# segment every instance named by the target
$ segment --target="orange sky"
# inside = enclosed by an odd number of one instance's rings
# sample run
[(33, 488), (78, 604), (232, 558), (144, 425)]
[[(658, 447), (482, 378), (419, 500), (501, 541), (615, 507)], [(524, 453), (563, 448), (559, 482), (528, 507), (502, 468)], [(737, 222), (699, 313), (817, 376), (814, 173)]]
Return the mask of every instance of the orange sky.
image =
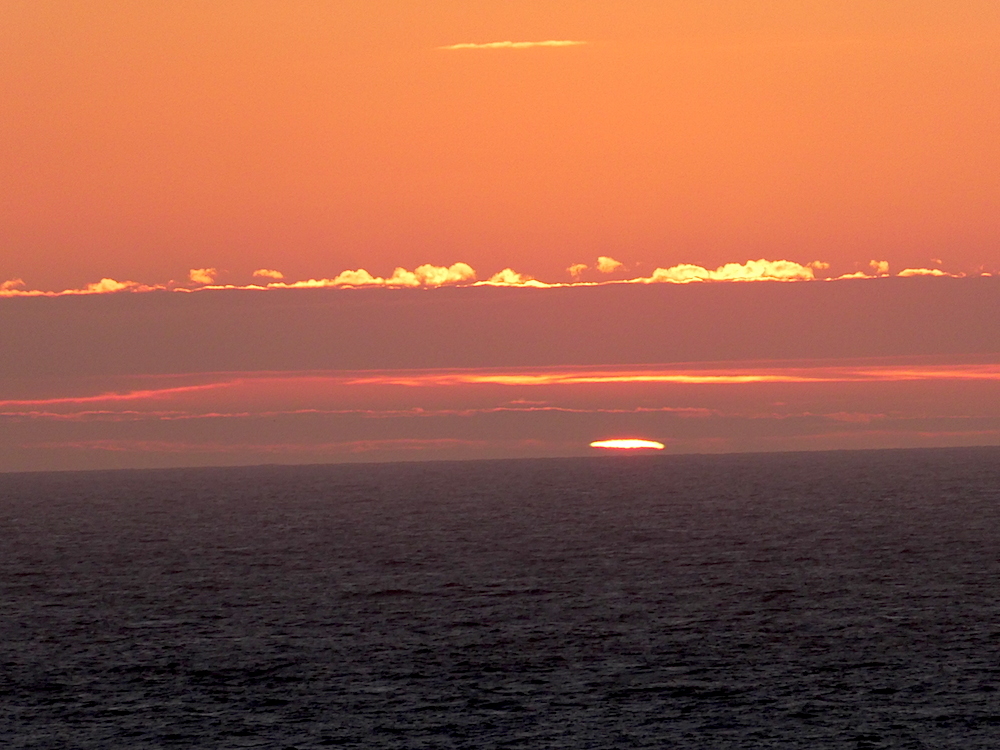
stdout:
[(142, 0), (0, 0), (0, 470), (200, 464), (578, 455), (594, 440), (627, 437), (663, 442), (666, 452), (998, 444), (1000, 434), (1000, 4), (993, 0), (565, 0)]
[[(358, 267), (386, 277), (399, 265), (470, 263), (484, 278), (508, 266), (550, 281), (568, 281), (567, 267), (605, 255), (621, 260), (633, 276), (685, 262), (713, 267), (759, 257), (828, 262), (836, 275), (867, 268), (871, 259), (887, 260), (892, 268), (939, 267), (952, 272), (1000, 271), (1000, 5), (991, 0), (698, 2), (681, 1), (337, 2), (2, 0), (0, 106), (0, 280), (22, 278), (31, 289), (78, 287), (105, 277), (155, 284), (186, 278), (191, 268), (216, 268), (223, 282), (246, 283), (257, 268), (278, 269), (290, 280), (328, 277)], [(559, 47), (442, 50), (443, 45), (505, 41), (576, 40), (587, 44)]]

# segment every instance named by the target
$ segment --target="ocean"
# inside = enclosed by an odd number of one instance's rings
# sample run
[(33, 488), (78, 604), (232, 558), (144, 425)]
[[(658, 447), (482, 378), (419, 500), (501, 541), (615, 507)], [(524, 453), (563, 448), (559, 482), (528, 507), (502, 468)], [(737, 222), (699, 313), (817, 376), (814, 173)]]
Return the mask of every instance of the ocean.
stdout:
[(0, 746), (7, 748), (552, 748), (995, 748), (1000, 742), (1000, 448), (696, 456), (620, 455), (568, 459), (11, 474), (0, 475)]

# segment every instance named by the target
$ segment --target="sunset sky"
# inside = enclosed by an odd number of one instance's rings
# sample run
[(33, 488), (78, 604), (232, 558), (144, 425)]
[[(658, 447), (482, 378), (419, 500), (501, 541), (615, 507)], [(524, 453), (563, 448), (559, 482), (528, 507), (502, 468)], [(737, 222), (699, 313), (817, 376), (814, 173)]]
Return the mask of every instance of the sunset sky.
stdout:
[(690, 2), (686, 0), (339, 2), (0, 0), (0, 470), (232, 463), (577, 455), (593, 440), (630, 437), (660, 441), (667, 451), (771, 450), (1000, 443), (1000, 28), (1000, 5), (993, 0)]

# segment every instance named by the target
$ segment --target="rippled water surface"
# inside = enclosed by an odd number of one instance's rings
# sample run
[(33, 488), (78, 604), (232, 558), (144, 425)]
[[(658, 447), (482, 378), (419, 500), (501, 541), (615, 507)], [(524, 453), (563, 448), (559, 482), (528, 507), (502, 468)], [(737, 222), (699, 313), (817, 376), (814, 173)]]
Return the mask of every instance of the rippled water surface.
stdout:
[(719, 456), (631, 456), (557, 460), (0, 475), (0, 746), (7, 748), (310, 748), (332, 746), (383, 748), (995, 748), (1000, 740), (1000, 449)]

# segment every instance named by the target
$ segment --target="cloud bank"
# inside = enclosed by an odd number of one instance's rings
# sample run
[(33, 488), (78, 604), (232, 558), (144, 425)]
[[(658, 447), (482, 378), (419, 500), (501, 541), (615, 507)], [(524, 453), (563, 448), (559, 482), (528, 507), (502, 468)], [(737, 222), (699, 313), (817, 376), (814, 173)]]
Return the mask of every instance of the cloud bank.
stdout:
[[(859, 271), (834, 277), (816, 274), (830, 268), (828, 263), (817, 261), (804, 264), (784, 259), (772, 260), (762, 258), (741, 263), (728, 263), (713, 269), (693, 264), (680, 264), (668, 267), (657, 267), (647, 276), (589, 281), (582, 280), (583, 273), (592, 267), (583, 263), (573, 264), (566, 269), (572, 278), (570, 282), (547, 282), (508, 267), (482, 280), (477, 280), (477, 272), (467, 263), (457, 262), (449, 266), (423, 264), (411, 270), (398, 266), (388, 277), (377, 276), (362, 268), (345, 270), (333, 278), (313, 278), (288, 282), (280, 271), (264, 268), (253, 270), (252, 277), (256, 279), (271, 279), (266, 283), (234, 284), (216, 284), (217, 268), (190, 268), (187, 283), (147, 284), (129, 280), (121, 281), (106, 277), (82, 287), (59, 291), (32, 289), (19, 276), (0, 282), (0, 297), (81, 295), (126, 292), (170, 291), (191, 292), (230, 289), (256, 290), (314, 288), (431, 288), (445, 286), (478, 286), (548, 288), (618, 284), (668, 284), (758, 282), (804, 282), (886, 278), (890, 276), (887, 261), (870, 261), (871, 272)], [(896, 277), (937, 277), (964, 278), (966, 273), (950, 273), (937, 268), (907, 268), (897, 273)], [(602, 274), (610, 274), (625, 268), (623, 263), (608, 256), (599, 256), (593, 269)], [(992, 276), (987, 271), (980, 276)]]

